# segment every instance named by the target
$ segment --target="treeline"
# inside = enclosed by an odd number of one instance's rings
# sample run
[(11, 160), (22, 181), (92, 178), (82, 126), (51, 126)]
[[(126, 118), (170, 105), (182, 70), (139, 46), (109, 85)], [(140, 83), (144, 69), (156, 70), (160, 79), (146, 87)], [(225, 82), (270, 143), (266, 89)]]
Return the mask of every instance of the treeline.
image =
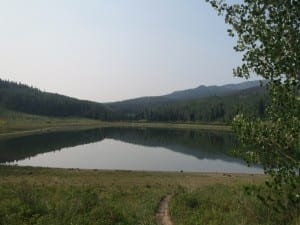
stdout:
[(177, 121), (190, 122), (219, 122), (224, 123), (231, 122), (235, 115), (242, 113), (257, 117), (264, 118), (266, 110), (269, 100), (263, 88), (254, 88), (242, 91), (237, 94), (226, 96), (217, 96), (202, 98), (197, 100), (174, 103), (164, 105), (153, 108), (142, 107), (135, 112), (131, 112), (114, 116), (121, 120), (135, 120), (158, 121), (168, 121), (173, 122)]
[(0, 107), (6, 108), (12, 110), (31, 114), (56, 117), (82, 117), (94, 119), (114, 121), (126, 120), (127, 121), (137, 121), (141, 120), (148, 121), (169, 121), (173, 122), (177, 121), (186, 122), (219, 122), (224, 123), (231, 122), (234, 117), (237, 113), (242, 113), (249, 114), (256, 117), (264, 117), (268, 99), (264, 88), (260, 87), (255, 87), (235, 92), (234, 94), (205, 97), (200, 98), (196, 100), (182, 100), (170, 99), (163, 96), (157, 97), (142, 98), (107, 104), (103, 104), (89, 101), (81, 100), (57, 94), (50, 93), (18, 83), (6, 81), (0, 79)]
[(48, 116), (59, 117), (83, 117), (95, 119), (105, 119), (108, 114), (107, 110), (102, 104), (88, 101), (80, 100), (62, 95), (44, 92), (36, 88), (33, 88), (26, 85), (14, 82), (6, 81), (0, 79), (0, 106), (4, 107), (8, 109), (22, 112), (31, 114)]

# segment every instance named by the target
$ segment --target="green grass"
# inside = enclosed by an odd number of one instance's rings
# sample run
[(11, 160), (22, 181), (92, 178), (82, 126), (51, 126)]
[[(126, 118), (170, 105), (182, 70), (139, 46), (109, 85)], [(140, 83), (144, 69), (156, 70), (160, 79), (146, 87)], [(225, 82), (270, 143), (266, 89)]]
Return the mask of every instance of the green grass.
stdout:
[(124, 190), (116, 184), (112, 184), (110, 187), (100, 186), (71, 186), (43, 186), (28, 184), (25, 182), (12, 189), (11, 187), (5, 186), (1, 188), (1, 195), (5, 195), (6, 199), (1, 201), (0, 224), (14, 224), (18, 225), (23, 224), (59, 224), (63, 225), (70, 224), (76, 224), (80, 225), (87, 224), (101, 224), (105, 225), (116, 224), (155, 224), (154, 214), (158, 199), (157, 197), (161, 195), (163, 190), (147, 188), (141, 187), (129, 187)]
[(46, 129), (55, 129), (65, 127), (65, 128), (78, 126), (88, 126), (96, 123), (96, 121), (82, 118), (53, 118), (28, 114), (12, 111), (6, 109), (0, 108), (0, 134), (3, 134), (28, 131), (42, 131)]
[[(161, 198), (168, 193), (177, 193), (171, 203), (171, 215), (175, 225), (184, 224), (207, 224), (259, 224), (259, 216), (252, 216), (257, 212), (256, 207), (260, 206), (258, 201), (252, 197), (244, 195), (240, 188), (245, 184), (260, 184), (267, 178), (263, 176), (214, 174), (149, 172), (81, 170), (69, 169), (56, 169), (4, 166), (0, 166), (0, 225), (47, 224), (103, 224), (107, 225), (114, 224), (126, 225), (143, 224), (156, 224), (155, 214)], [(220, 222), (221, 219), (231, 223)]]
[(133, 225), (138, 224), (149, 225), (156, 224), (155, 214), (159, 203), (162, 197), (169, 193), (175, 193), (170, 203), (170, 214), (174, 225), (194, 225), (201, 224), (216, 225), (237, 224), (246, 225), (299, 224), (299, 217), (290, 222), (285, 216), (279, 213), (275, 214), (266, 207), (253, 195), (246, 195), (244, 185), (260, 185), (268, 178), (259, 175), (219, 174), (184, 173), (117, 171), (108, 171), (65, 169), (56, 169), (4, 166), (0, 166), (0, 225), (30, 225), (46, 224), (61, 225), (74, 224)]
[(151, 184), (147, 173), (135, 174), (120, 172), (105, 172), (87, 171), (23, 168), (9, 168), (1, 167), (0, 196), (0, 224), (18, 225), (25, 224), (76, 224), (80, 225), (87, 224), (101, 224), (105, 225), (116, 224), (156, 224), (155, 219), (155, 212), (157, 204), (166, 191), (168, 186), (158, 183)]
[(176, 225), (200, 225), (204, 224), (209, 225), (259, 225), (277, 225), (300, 224), (300, 217), (294, 214), (295, 218), (289, 218), (285, 215), (274, 211), (262, 204), (254, 194), (250, 195), (245, 193), (245, 185), (216, 185), (208, 187), (199, 188), (191, 192), (184, 190), (177, 193), (170, 205), (170, 213), (173, 220)]

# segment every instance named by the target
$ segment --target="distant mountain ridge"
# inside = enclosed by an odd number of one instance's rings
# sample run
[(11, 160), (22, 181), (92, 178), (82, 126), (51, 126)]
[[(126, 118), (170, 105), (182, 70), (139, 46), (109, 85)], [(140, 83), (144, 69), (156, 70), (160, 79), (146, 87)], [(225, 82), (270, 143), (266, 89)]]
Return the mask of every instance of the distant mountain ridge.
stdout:
[(108, 107), (113, 111), (118, 111), (129, 114), (137, 110), (156, 107), (180, 102), (185, 101), (197, 100), (197, 99), (209, 97), (214, 96), (220, 96), (220, 97), (229, 95), (237, 93), (244, 90), (251, 89), (257, 89), (257, 91), (261, 90), (260, 82), (262, 82), (258, 80), (253, 81), (248, 81), (236, 84), (229, 84), (218, 86), (215, 85), (211, 86), (206, 86), (202, 85), (195, 88), (172, 92), (172, 93), (160, 96), (153, 96), (136, 98), (127, 100), (109, 103), (104, 104)]
[(167, 98), (179, 100), (191, 100), (206, 97), (217, 95), (218, 96), (222, 96), (234, 93), (235, 92), (255, 87), (260, 87), (260, 81), (256, 80), (257, 81), (248, 81), (236, 84), (229, 84), (218, 86), (215, 85), (211, 86), (206, 86), (202, 85), (198, 87), (193, 89), (189, 89), (180, 91), (176, 91), (170, 94), (162, 96)]
[[(5, 81), (0, 79), (0, 107), (15, 111), (38, 115), (58, 117), (81, 117), (104, 120), (137, 120), (160, 121), (214, 121), (215, 119), (227, 121), (238, 112), (252, 103), (256, 103), (250, 108), (257, 111), (258, 103), (262, 113), (265, 103), (263, 98), (260, 103), (256, 100), (264, 97), (264, 88), (260, 86), (260, 81), (249, 81), (236, 84), (228, 84), (220, 86), (205, 86), (201, 85), (196, 88), (178, 91), (166, 95), (151, 97), (144, 97), (109, 103), (100, 103), (78, 99), (62, 95), (42, 91), (17, 82)], [(242, 102), (236, 107), (238, 101)], [(232, 108), (237, 108), (233, 112)], [(230, 112), (230, 116), (226, 116)]]

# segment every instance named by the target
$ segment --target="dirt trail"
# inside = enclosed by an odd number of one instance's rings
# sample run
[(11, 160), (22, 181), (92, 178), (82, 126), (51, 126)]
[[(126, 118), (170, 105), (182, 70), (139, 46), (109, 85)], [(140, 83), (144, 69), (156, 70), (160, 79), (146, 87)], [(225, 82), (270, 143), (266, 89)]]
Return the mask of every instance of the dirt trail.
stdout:
[(173, 196), (174, 195), (170, 194), (166, 196), (161, 200), (161, 201), (159, 205), (158, 212), (157, 210), (156, 217), (157, 221), (159, 225), (173, 225), (169, 216), (168, 209), (168, 205), (170, 201)]

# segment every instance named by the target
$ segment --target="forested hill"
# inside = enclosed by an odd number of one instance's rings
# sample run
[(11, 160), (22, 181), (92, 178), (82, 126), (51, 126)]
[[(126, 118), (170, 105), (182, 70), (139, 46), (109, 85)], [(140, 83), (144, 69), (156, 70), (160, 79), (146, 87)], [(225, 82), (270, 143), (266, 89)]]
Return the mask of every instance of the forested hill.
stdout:
[(14, 82), (6, 81), (0, 79), (0, 106), (11, 110), (18, 111), (31, 114), (48, 116), (59, 117), (83, 117), (97, 119), (105, 119), (108, 114), (108, 109), (101, 104), (89, 101), (81, 100), (69, 97), (63, 95), (44, 92), (36, 88), (33, 88), (26, 85)]
[(30, 114), (58, 117), (81, 117), (104, 120), (142, 120), (151, 121), (214, 122), (230, 122), (237, 113), (241, 112), (263, 117), (267, 103), (264, 88), (260, 87), (258, 81), (245, 82), (240, 84), (232, 84), (221, 86), (199, 86), (198, 88), (175, 92), (167, 95), (155, 97), (147, 97), (128, 100), (120, 102), (102, 104), (100, 103), (77, 99), (62, 95), (44, 92), (36, 88), (33, 88), (26, 85), (14, 82), (6, 81), (0, 79), (0, 107)]
[(223, 96), (233, 94), (243, 90), (244, 90), (261, 86), (260, 85), (260, 81), (248, 81), (243, 83), (235, 84), (230, 84), (219, 86), (206, 86), (202, 85), (198, 87), (193, 89), (189, 89), (180, 91), (176, 91), (170, 94), (163, 96), (164, 97), (169, 99), (180, 100), (193, 100), (206, 97), (217, 96)]
[(120, 119), (129, 118), (136, 118), (136, 115), (148, 110), (167, 106), (171, 107), (173, 106), (177, 106), (178, 103), (189, 103), (194, 100), (197, 100), (214, 96), (223, 97), (231, 95), (232, 96), (244, 90), (257, 89), (257, 91), (261, 91), (260, 81), (248, 81), (243, 83), (235, 84), (229, 84), (221, 86), (206, 86), (202, 85), (196, 88), (179, 91), (176, 91), (170, 94), (154, 97), (145, 97), (127, 100), (119, 102), (115, 102), (106, 104), (109, 108), (113, 110), (116, 117), (117, 115)]
[(199, 98), (195, 100), (185, 101), (164, 105), (151, 110), (145, 110), (139, 114), (136, 114), (137, 119), (142, 118), (149, 121), (168, 121), (209, 122), (207, 123), (215, 122), (226, 123), (231, 122), (235, 115), (241, 113), (256, 117), (264, 118), (265, 116), (266, 108), (269, 103), (269, 99), (265, 89), (261, 87), (254, 87), (236, 92), (232, 94), (221, 96), (216, 95), (214, 96)]

